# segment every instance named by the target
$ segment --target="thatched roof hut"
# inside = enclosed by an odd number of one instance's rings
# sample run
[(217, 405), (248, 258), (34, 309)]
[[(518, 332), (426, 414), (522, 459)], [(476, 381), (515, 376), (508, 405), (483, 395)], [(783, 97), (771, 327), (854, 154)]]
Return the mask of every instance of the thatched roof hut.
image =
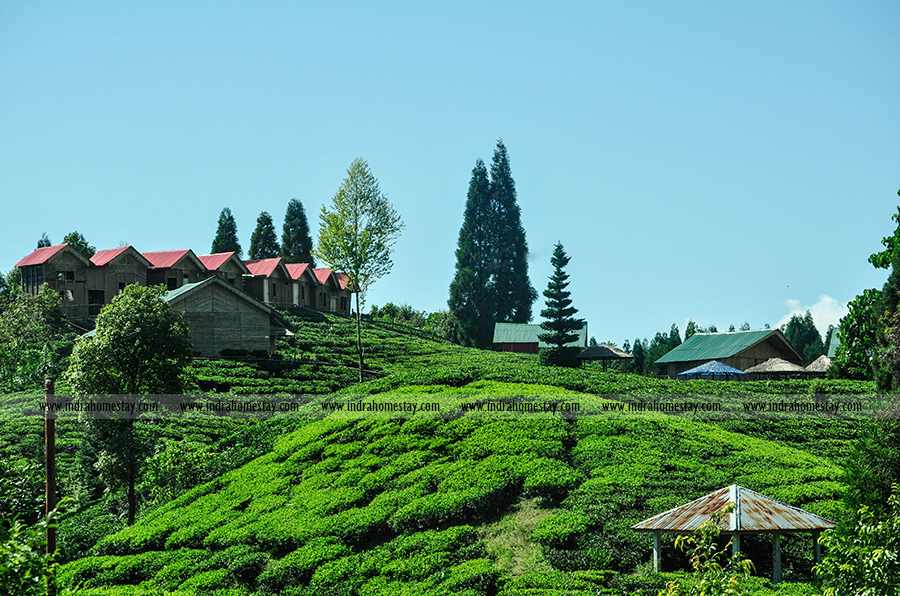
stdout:
[(577, 355), (577, 359), (581, 361), (586, 361), (601, 360), (603, 363), (603, 369), (606, 371), (607, 361), (612, 360), (634, 359), (633, 355), (617, 347), (602, 342), (602, 344), (589, 347)]
[(824, 376), (831, 364), (832, 359), (825, 355), (822, 355), (806, 367), (806, 371), (815, 374)]
[(775, 380), (793, 378), (807, 378), (810, 376), (806, 369), (798, 365), (779, 358), (770, 358), (764, 362), (755, 366), (748, 368), (745, 372), (748, 376), (748, 380), (762, 380), (771, 379)]

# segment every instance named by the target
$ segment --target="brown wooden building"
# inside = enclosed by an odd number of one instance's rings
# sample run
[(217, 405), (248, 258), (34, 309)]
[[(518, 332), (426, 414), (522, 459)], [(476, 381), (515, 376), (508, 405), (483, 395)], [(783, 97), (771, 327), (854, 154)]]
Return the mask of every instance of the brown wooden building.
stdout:
[(296, 305), (311, 308), (315, 308), (315, 298), (318, 281), (309, 263), (290, 263), (285, 265), (293, 281), (293, 303)]
[(283, 308), (292, 306), (293, 293), (291, 276), (279, 257), (266, 259), (246, 261), (244, 263), (250, 273), (243, 276), (243, 287), (248, 293), (261, 302), (277, 307)]
[(314, 308), (320, 310), (340, 313), (350, 315), (350, 292), (347, 288), (347, 279), (335, 273), (332, 269), (324, 268), (318, 268), (313, 270), (314, 275), (318, 282), (316, 292)]
[(88, 304), (88, 272), (92, 262), (69, 244), (65, 243), (55, 246), (40, 248), (18, 262), (15, 266), (21, 270), (23, 292), (35, 295), (39, 293), (44, 283), (60, 294), (61, 300), (60, 308), (70, 321), (76, 325), (85, 328), (92, 327)]
[(165, 285), (167, 290), (173, 290), (190, 283), (195, 283), (204, 279), (209, 276), (208, 270), (196, 255), (190, 249), (182, 250), (147, 252), (141, 254), (152, 264), (147, 273), (147, 285)]
[(720, 333), (697, 333), (656, 361), (660, 364), (667, 364), (668, 378), (675, 379), (679, 373), (714, 360), (743, 371), (773, 358), (779, 358), (798, 365), (803, 361), (801, 357), (780, 330), (774, 329)]
[(276, 334), (273, 330), (272, 309), (220, 278), (213, 276), (199, 282), (189, 283), (167, 293), (165, 298), (175, 312), (182, 312), (189, 326), (195, 357), (214, 358), (222, 356), (223, 350), (242, 350), (248, 353), (263, 351), (270, 355), (274, 351)]
[(233, 251), (199, 256), (198, 258), (203, 264), (209, 274), (213, 274), (232, 285), (236, 287), (242, 287), (244, 274), (249, 276), (250, 272), (238, 256), (236, 252)]

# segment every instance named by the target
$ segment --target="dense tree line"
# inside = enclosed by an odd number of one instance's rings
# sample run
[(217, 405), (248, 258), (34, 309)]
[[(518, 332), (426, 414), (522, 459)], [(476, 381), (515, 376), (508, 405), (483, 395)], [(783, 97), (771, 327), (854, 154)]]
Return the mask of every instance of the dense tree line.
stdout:
[[(280, 244), (272, 216), (268, 211), (261, 212), (257, 219), (256, 225), (252, 233), (248, 257), (252, 260), (280, 257), (287, 263), (309, 263), (315, 267), (315, 262), (312, 255), (313, 247), (308, 221), (302, 203), (294, 197), (288, 203), (284, 218)], [(237, 225), (231, 210), (225, 207), (219, 217), (216, 234), (211, 247), (211, 253), (236, 252), (239, 258), (243, 258), (243, 251), (238, 236)]]

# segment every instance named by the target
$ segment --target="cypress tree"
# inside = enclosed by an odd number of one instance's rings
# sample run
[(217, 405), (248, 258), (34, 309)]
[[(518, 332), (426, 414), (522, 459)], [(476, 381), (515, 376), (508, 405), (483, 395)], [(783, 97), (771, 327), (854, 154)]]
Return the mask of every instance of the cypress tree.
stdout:
[(575, 366), (577, 362), (576, 357), (579, 347), (571, 348), (565, 346), (578, 339), (577, 331), (582, 328), (584, 321), (573, 317), (578, 310), (572, 307), (571, 292), (567, 291), (569, 275), (564, 270), (570, 259), (564, 251), (562, 244), (558, 242), (555, 246), (551, 259), (554, 270), (547, 287), (543, 294), (546, 298), (546, 308), (541, 311), (541, 316), (547, 319), (539, 325), (545, 332), (538, 335), (539, 340), (554, 346), (542, 359), (545, 363), (559, 365)]
[(222, 211), (219, 217), (217, 232), (212, 244), (211, 253), (236, 252), (239, 258), (243, 256), (243, 252), (238, 239), (236, 223), (230, 209), (226, 207)]
[(284, 220), (280, 256), (288, 263), (310, 263), (310, 266), (315, 267), (315, 263), (311, 254), (312, 250), (312, 242), (308, 223), (302, 203), (294, 197), (288, 204)]
[(494, 274), (496, 281), (497, 310), (495, 322), (526, 323), (531, 320), (531, 308), (538, 295), (529, 281), (527, 257), (528, 251), (524, 228), (521, 223), (520, 210), (516, 200), (515, 184), (511, 174), (509, 159), (505, 145), (499, 140), (495, 149), (491, 169), (491, 198), (496, 214), (496, 228), (494, 244), (497, 256)]
[(460, 230), (456, 255), (457, 259), (455, 276), (450, 287), (449, 308), (458, 322), (461, 342), (481, 348), (490, 346), (493, 334), (493, 325), (496, 315), (493, 285), (494, 281), (490, 271), (495, 258), (492, 238), (494, 217), (490, 200), (490, 186), (487, 170), (483, 161), (478, 159), (472, 172), (467, 197), (463, 224)]
[(271, 258), (279, 256), (280, 250), (271, 214), (266, 211), (262, 211), (258, 218), (256, 227), (252, 233), (249, 254), (250, 260)]
[(528, 280), (527, 261), (527, 247), (507, 152), (502, 141), (498, 141), (490, 171), (490, 181), (483, 160), (477, 160), (469, 186), (463, 223), (458, 240), (456, 272), (450, 288), (449, 306), (457, 321), (462, 342), (482, 348), (491, 346), (494, 323), (499, 322), (525, 323), (531, 320), (531, 308), (538, 295)]

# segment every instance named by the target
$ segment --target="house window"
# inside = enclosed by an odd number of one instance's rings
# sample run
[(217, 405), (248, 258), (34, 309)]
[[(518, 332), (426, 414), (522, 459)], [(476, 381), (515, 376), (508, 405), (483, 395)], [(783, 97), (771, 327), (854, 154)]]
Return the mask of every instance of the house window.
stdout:
[(235, 278), (231, 277), (228, 278), (228, 283), (232, 284), (230, 285), (235, 285)]
[(183, 285), (185, 285), (189, 283), (189, 278), (188, 274), (184, 274), (183, 277)]
[(57, 280), (59, 281), (74, 282), (75, 278), (74, 271), (57, 271)]
[(272, 296), (273, 298), (277, 296), (276, 292), (277, 284), (278, 283), (274, 282), (272, 284)]
[(126, 286), (127, 285), (123, 282), (119, 282), (118, 285), (118, 294), (124, 293), (123, 292), (124, 290)]
[(171, 291), (177, 289), (178, 285), (177, 284), (177, 278), (173, 277), (168, 277), (167, 280), (167, 289)]

